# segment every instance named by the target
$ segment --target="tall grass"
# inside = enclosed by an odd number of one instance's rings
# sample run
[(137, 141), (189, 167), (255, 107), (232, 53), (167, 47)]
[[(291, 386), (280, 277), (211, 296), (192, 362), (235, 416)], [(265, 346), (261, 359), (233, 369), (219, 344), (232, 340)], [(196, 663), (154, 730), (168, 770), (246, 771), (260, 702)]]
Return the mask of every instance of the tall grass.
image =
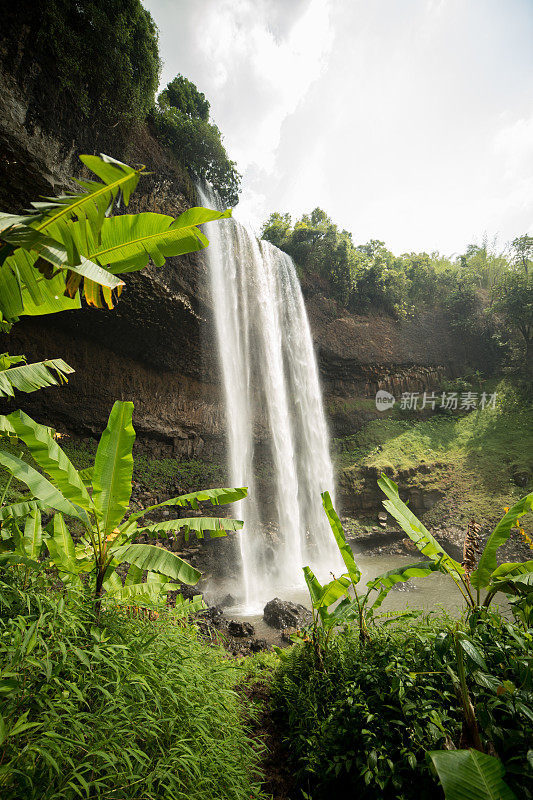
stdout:
[(258, 756), (246, 731), (244, 702), (234, 690), (238, 671), (219, 649), (209, 648), (198, 640), (194, 629), (169, 615), (152, 622), (132, 619), (118, 612), (104, 614), (98, 628), (80, 602), (34, 590), (30, 594), (5, 581), (0, 581), (0, 715), (0, 795), (3, 800), (68, 800), (75, 798), (166, 800), (241, 800), (261, 797), (257, 767)]

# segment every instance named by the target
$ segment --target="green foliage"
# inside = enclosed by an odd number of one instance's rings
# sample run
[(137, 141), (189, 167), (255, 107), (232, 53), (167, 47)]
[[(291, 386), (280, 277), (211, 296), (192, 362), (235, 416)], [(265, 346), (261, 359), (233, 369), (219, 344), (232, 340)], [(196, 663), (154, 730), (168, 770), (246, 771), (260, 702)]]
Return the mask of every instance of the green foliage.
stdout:
[[(450, 742), (459, 747), (464, 712), (449, 672), (457, 669), (453, 635), (447, 633), (448, 620), (439, 619), (397, 624), (390, 628), (377, 627), (370, 641), (361, 641), (357, 629), (339, 632), (324, 655), (323, 670), (317, 670), (312, 648), (295, 645), (279, 665), (273, 687), (274, 709), (287, 744), (290, 765), (300, 786), (315, 800), (339, 795), (396, 800), (427, 799), (436, 797), (436, 784), (426, 759), (426, 752), (444, 748)], [(477, 713), (483, 747), (491, 742), (507, 771), (506, 782), (519, 797), (530, 800), (532, 772), (526, 758), (533, 729), (531, 708), (533, 684), (529, 665), (532, 636), (493, 614), (483, 624), (464, 631), (464, 641), (471, 643), (466, 652), (468, 691)], [(483, 668), (476, 662), (477, 654), (482, 654)]]
[[(333, 630), (340, 624), (356, 619), (361, 640), (370, 639), (369, 625), (376, 620), (374, 613), (382, 604), (390, 590), (398, 583), (407, 581), (412, 577), (426, 577), (439, 567), (431, 561), (426, 561), (407, 565), (388, 571), (367, 582), (367, 592), (359, 594), (358, 587), (361, 577), (361, 572), (355, 561), (353, 551), (348, 543), (340, 520), (333, 506), (328, 492), (323, 492), (322, 497), (324, 509), (347, 573), (322, 586), (312, 571), (308, 566), (304, 567), (304, 575), (310, 595), (313, 617), (312, 625), (295, 635), (294, 641), (306, 640), (309, 631), (318, 664), (322, 669), (323, 650), (327, 647)], [(372, 592), (377, 592), (377, 598), (374, 594), (371, 604)], [(279, 655), (283, 658), (285, 654), (279, 650)]]
[(523, 348), (523, 356), (526, 370), (531, 371), (531, 363), (533, 356), (533, 272), (508, 273), (494, 286), (492, 312), (502, 317), (508, 330), (519, 334)]
[(0, 580), (0, 732), (0, 792), (3, 800), (73, 800), (80, 797), (109, 798), (113, 800), (247, 800), (261, 797), (257, 767), (258, 757), (242, 720), (247, 701), (234, 690), (240, 671), (235, 662), (227, 660), (220, 649), (200, 643), (193, 627), (187, 627), (171, 609), (154, 620), (131, 617), (120, 611), (105, 612), (97, 629), (86, 607), (52, 593), (44, 583), (23, 592), (16, 583)]
[(469, 750), (437, 751), (429, 753), (444, 790), (446, 800), (495, 800), (516, 800), (516, 796), (508, 787), (503, 780), (505, 770), (501, 763), (496, 757), (484, 754), (474, 749)]
[[(373, 308), (381, 309), (399, 319), (410, 317), (423, 308), (442, 307), (451, 323), (460, 333), (475, 337), (477, 345), (481, 343), (488, 362), (496, 364), (505, 357), (510, 335), (515, 328), (525, 338), (528, 359), (533, 334), (531, 290), (531, 237), (520, 237), (513, 242), (513, 255), (498, 250), (496, 241), (489, 243), (485, 236), (481, 245), (469, 245), (465, 253), (453, 260), (437, 253), (405, 253), (396, 257), (380, 240), (372, 240), (365, 244), (356, 245), (350, 232), (338, 228), (321, 208), (317, 208), (310, 214), (305, 214), (293, 224), (290, 215), (273, 212), (262, 228), (262, 236), (289, 254), (295, 261), (303, 278), (309, 277), (309, 284), (316, 291), (317, 287), (354, 313), (365, 313)], [(491, 291), (497, 300), (493, 308), (488, 302)], [(522, 278), (513, 273), (518, 264), (523, 272)]]
[[(86, 0), (82, 3), (74, 3), (69, 0), (24, 0), (8, 9), (4, 19), (12, 47), (27, 44), (23, 66), (33, 78), (35, 95), (46, 100), (46, 109), (52, 125), (56, 120), (68, 124), (69, 115), (78, 122), (98, 119), (100, 124), (116, 124), (117, 120), (131, 121), (144, 118), (153, 106), (159, 74), (158, 32), (150, 14), (138, 0)], [(34, 60), (41, 66), (36, 75)]]
[[(28, 448), (35, 461), (51, 480), (10, 452), (0, 450), (0, 463), (31, 490), (31, 500), (56, 511), (52, 528), (37, 549), (28, 547), (18, 534), (17, 523), (29, 513), (25, 508), (6, 530), (2, 530), (3, 549), (18, 558), (38, 557), (44, 544), (65, 585), (80, 590), (84, 587), (80, 575), (88, 574), (94, 582), (94, 594), (98, 614), (100, 610), (102, 591), (107, 592), (107, 601), (136, 600), (138, 604), (152, 603), (156, 597), (166, 594), (173, 580), (193, 585), (199, 580), (200, 573), (172, 552), (148, 544), (134, 544), (133, 540), (139, 532), (158, 534), (175, 530), (192, 531), (200, 538), (206, 529), (212, 538), (242, 528), (242, 522), (229, 519), (197, 517), (150, 525), (139, 522), (144, 515), (162, 506), (199, 507), (199, 503), (208, 501), (215, 505), (233, 502), (246, 496), (246, 489), (207, 489), (173, 498), (126, 517), (132, 490), (133, 457), (132, 452), (135, 435), (132, 423), (133, 402), (116, 402), (111, 412), (108, 424), (100, 440), (89, 478), (92, 492), (87, 491), (85, 478), (77, 471), (48, 428), (38, 424), (20, 410), (6, 418), (14, 433)], [(83, 534), (76, 546), (62, 515), (73, 518), (83, 525)], [(125, 593), (116, 568), (123, 562), (130, 563)], [(142, 580), (144, 571), (148, 572), (147, 585)]]
[(101, 179), (77, 181), (83, 190), (33, 203), (33, 213), (23, 216), (0, 213), (0, 322), (11, 324), (24, 314), (46, 314), (80, 307), (82, 284), (87, 304), (100, 308), (114, 308), (114, 291), (119, 295), (124, 283), (116, 274), (139, 270), (146, 266), (150, 258), (156, 266), (163, 266), (166, 258), (199, 250), (208, 246), (208, 241), (197, 226), (205, 222), (230, 215), (230, 211), (222, 212), (199, 208), (191, 208), (175, 219), (167, 215), (148, 213), (130, 215), (108, 216), (113, 207), (121, 201), (128, 205), (131, 194), (138, 182), (142, 169), (136, 170), (107, 156), (80, 156), (83, 163)]
[(182, 75), (177, 75), (160, 94), (158, 100), (161, 106), (166, 107), (170, 106), (176, 109), (189, 118), (197, 119), (207, 122), (209, 118), (209, 112), (210, 106), (203, 93), (200, 92), (194, 84)]
[(160, 137), (173, 151), (180, 162), (185, 165), (195, 179), (208, 181), (220, 195), (223, 203), (232, 206), (237, 205), (241, 177), (237, 171), (235, 162), (230, 160), (223, 145), (221, 133), (215, 124), (209, 121), (209, 103), (195, 85), (179, 74), (159, 96), (156, 108), (153, 113), (153, 121)]
[(67, 382), (67, 375), (75, 371), (61, 359), (52, 359), (27, 365), (25, 356), (12, 356), (4, 352), (0, 357), (0, 397), (14, 397), (14, 389), (29, 393), (48, 386), (57, 385)]
[[(506, 564), (496, 567), (496, 550), (509, 539), (512, 527), (520, 527), (518, 521), (524, 515), (533, 510), (533, 492), (522, 498), (509, 509), (490, 536), (481, 555), (477, 569), (469, 573), (464, 563), (460, 564), (449, 556), (438, 543), (427, 529), (400, 498), (397, 484), (384, 474), (377, 483), (388, 498), (382, 503), (389, 514), (394, 517), (422, 554), (429, 558), (436, 568), (452, 578), (470, 610), (478, 611), (480, 603), (480, 589), (484, 589), (487, 593), (484, 603), (487, 607), (498, 591), (519, 600), (511, 606), (518, 617), (527, 625), (533, 623), (533, 562), (522, 564)], [(472, 594), (470, 583), (477, 591), (476, 597)]]

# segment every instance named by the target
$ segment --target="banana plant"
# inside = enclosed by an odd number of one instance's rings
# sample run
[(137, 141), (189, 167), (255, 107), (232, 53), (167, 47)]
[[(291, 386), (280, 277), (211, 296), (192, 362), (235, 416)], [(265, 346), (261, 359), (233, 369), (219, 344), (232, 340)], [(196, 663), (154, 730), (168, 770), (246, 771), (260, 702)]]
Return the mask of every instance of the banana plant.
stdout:
[(103, 154), (99, 156), (83, 155), (79, 159), (101, 180), (77, 180), (81, 190), (32, 203), (33, 209), (25, 215), (0, 213), (0, 323), (6, 329), (22, 315), (41, 315), (81, 307), (81, 290), (90, 306), (112, 308), (124, 285), (118, 274), (142, 269), (151, 257), (156, 266), (163, 266), (166, 258), (203, 249), (209, 242), (197, 226), (208, 221), (230, 216), (231, 210), (222, 212), (203, 208), (192, 208), (177, 218), (155, 213), (126, 214), (113, 217), (110, 212), (121, 203), (126, 207), (145, 167), (135, 169)]
[(304, 575), (311, 599), (313, 618), (313, 642), (318, 653), (319, 646), (317, 637), (319, 628), (324, 632), (326, 646), (334, 627), (351, 620), (357, 620), (360, 638), (363, 642), (369, 638), (368, 627), (378, 609), (393, 586), (414, 577), (424, 577), (435, 571), (436, 567), (430, 560), (407, 565), (386, 572), (366, 583), (366, 592), (359, 594), (358, 588), (361, 578), (361, 572), (355, 561), (352, 549), (348, 543), (340, 520), (333, 506), (329, 492), (323, 492), (322, 497), (323, 506), (340, 553), (348, 572), (324, 585), (321, 584), (308, 566), (304, 567)]
[[(198, 508), (201, 502), (208, 501), (213, 505), (231, 503), (246, 497), (247, 488), (219, 488), (203, 490), (173, 498), (133, 514), (127, 514), (132, 490), (134, 429), (132, 423), (133, 403), (120, 401), (114, 404), (107, 426), (100, 439), (92, 469), (79, 472), (54, 438), (50, 429), (37, 423), (20, 410), (6, 417), (6, 425), (27, 447), (43, 474), (11, 453), (0, 451), (0, 463), (16, 478), (26, 484), (32, 495), (22, 538), (15, 533), (7, 543), (4, 539), (0, 561), (19, 563), (38, 562), (42, 547), (46, 546), (50, 561), (56, 566), (63, 581), (69, 588), (82, 590), (82, 574), (87, 573), (92, 579), (96, 609), (100, 613), (102, 595), (106, 591), (106, 600), (140, 605), (152, 602), (166, 592), (173, 581), (195, 585), (202, 574), (174, 553), (155, 545), (134, 543), (139, 534), (157, 535), (180, 530), (188, 537), (191, 532), (201, 539), (206, 531), (212, 537), (224, 536), (227, 532), (241, 530), (243, 521), (228, 518), (202, 517), (179, 518), (159, 523), (150, 523), (143, 519), (150, 511), (166, 506)], [(43, 508), (56, 512), (44, 535), (40, 530), (40, 513)], [(75, 544), (66, 521), (74, 521), (84, 531)], [(130, 564), (124, 586), (116, 568), (124, 562)], [(17, 530), (21, 515), (12, 510)], [(7, 515), (7, 506), (0, 513)], [(143, 582), (145, 570), (149, 577)]]
[(519, 522), (520, 518), (533, 509), (533, 493), (529, 493), (508, 509), (488, 539), (475, 570), (468, 576), (463, 566), (447, 554), (427, 529), (400, 498), (397, 484), (383, 473), (378, 484), (388, 499), (383, 502), (384, 507), (397, 521), (422, 554), (428, 558), (436, 569), (452, 578), (470, 610), (478, 609), (481, 604), (481, 589), (486, 592), (483, 606), (488, 607), (497, 593), (501, 592), (511, 599), (526, 617), (530, 617), (533, 607), (533, 561), (518, 563), (507, 563), (497, 566), (496, 555), (498, 548), (506, 542), (515, 526), (520, 527)]

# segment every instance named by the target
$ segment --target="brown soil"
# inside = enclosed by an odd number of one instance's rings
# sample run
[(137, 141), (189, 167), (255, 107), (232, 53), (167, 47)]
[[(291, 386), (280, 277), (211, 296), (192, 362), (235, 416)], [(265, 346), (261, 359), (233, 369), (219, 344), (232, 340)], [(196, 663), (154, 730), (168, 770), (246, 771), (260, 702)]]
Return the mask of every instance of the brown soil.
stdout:
[(274, 800), (293, 800), (296, 796), (296, 789), (293, 778), (287, 766), (287, 755), (279, 732), (271, 716), (269, 687), (265, 683), (257, 682), (250, 685), (242, 686), (241, 690), (249, 702), (259, 710), (250, 723), (252, 737), (257, 743), (257, 747), (262, 753), (260, 768), (264, 775), (263, 791)]

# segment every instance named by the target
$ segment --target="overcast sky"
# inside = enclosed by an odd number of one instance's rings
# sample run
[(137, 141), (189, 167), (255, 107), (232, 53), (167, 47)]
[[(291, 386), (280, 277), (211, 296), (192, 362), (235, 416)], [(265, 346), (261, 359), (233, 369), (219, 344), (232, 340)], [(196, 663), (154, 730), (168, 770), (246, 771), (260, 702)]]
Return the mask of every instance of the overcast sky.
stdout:
[(501, 244), (527, 231), (533, 234), (533, 0), (143, 0), (160, 30), (160, 49), (163, 62), (162, 87), (179, 72), (193, 81), (211, 103), (211, 116), (223, 133), (226, 149), (243, 175), (243, 192), (234, 216), (258, 228), (271, 211), (288, 211), (294, 218), (319, 205), (359, 243), (375, 238), (384, 240), (395, 253), (436, 249), (448, 255), (463, 250), (469, 242), (498, 234)]

